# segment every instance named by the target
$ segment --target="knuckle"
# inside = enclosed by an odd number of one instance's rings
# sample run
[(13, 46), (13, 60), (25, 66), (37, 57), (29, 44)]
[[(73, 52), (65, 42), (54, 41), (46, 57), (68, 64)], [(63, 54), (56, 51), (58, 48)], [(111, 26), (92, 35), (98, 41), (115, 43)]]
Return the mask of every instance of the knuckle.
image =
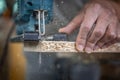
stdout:
[(89, 32), (90, 28), (89, 26), (85, 26), (81, 28), (83, 32), (84, 30), (85, 34), (87, 32)]
[(96, 9), (101, 9), (102, 8), (101, 4), (97, 3), (95, 3), (94, 6)]
[(103, 31), (102, 30), (98, 30), (94, 32), (95, 37), (101, 37), (103, 35)]
[(91, 27), (85, 26), (81, 26), (78, 36), (80, 39), (86, 39), (87, 37), (88, 32), (89, 34), (90, 28)]

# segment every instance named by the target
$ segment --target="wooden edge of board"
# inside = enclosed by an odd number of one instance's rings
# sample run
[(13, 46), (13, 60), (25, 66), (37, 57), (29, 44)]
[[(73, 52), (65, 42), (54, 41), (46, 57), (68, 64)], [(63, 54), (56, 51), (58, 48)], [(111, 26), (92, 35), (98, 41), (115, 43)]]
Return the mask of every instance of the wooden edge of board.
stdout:
[[(75, 47), (75, 42), (61, 41), (41, 41), (37, 43), (35, 42), (28, 42), (24, 43), (24, 51), (40, 52), (78, 52)], [(104, 49), (100, 49), (92, 52), (93, 53), (100, 52), (101, 53), (102, 52), (111, 53), (115, 52), (113, 53), (120, 53), (120, 43), (117, 43), (109, 47)]]

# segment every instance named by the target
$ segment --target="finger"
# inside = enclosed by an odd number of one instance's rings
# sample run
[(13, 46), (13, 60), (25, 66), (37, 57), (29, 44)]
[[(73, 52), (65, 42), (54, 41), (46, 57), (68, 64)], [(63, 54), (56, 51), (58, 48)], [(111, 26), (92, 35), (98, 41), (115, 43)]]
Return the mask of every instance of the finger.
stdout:
[(120, 42), (120, 22), (119, 22), (117, 30), (117, 42)]
[(98, 13), (97, 12), (93, 14), (94, 13), (90, 10), (86, 11), (86, 14), (85, 14), (83, 22), (82, 21), (81, 25), (76, 41), (76, 47), (78, 50), (79, 51), (83, 51), (84, 50), (87, 38), (87, 37), (89, 33), (92, 28), (92, 27), (95, 23), (97, 19), (98, 15)]
[(96, 45), (97, 46), (94, 46), (93, 50), (95, 50), (102, 49), (100, 47)]
[(87, 42), (85, 50), (86, 52), (90, 52), (93, 51), (95, 44), (103, 37), (105, 33), (109, 23), (108, 19), (110, 18), (106, 17), (106, 19), (103, 13), (98, 19), (95, 27), (92, 33)]
[(117, 35), (116, 39), (113, 40), (105, 44), (104, 44), (102, 48), (106, 48), (112, 45), (112, 44), (116, 44), (114, 43), (120, 42), (120, 23), (118, 23), (117, 30)]
[(120, 31), (119, 29), (119, 34), (117, 36), (117, 42), (119, 42), (120, 44)]
[(63, 33), (69, 34), (75, 30), (77, 28), (78, 28), (82, 21), (84, 16), (84, 11), (83, 11), (78, 15), (66, 26), (62, 28), (60, 28), (58, 32)]
[(107, 43), (102, 46), (102, 49), (107, 48), (112, 45), (116, 43), (118, 41), (115, 39)]
[(118, 24), (117, 26), (117, 21), (113, 21), (109, 26), (104, 36), (101, 40), (98, 41), (96, 45), (102, 48), (103, 45), (109, 42), (114, 40), (117, 36), (116, 30), (117, 32), (117, 28)]

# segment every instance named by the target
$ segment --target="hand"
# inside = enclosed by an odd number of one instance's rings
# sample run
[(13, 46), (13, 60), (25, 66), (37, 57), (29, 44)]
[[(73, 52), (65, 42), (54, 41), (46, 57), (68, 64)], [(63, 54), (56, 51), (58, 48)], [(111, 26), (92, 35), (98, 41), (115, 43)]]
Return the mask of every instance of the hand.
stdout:
[(71, 21), (68, 25), (63, 28), (59, 29), (60, 34), (61, 33), (65, 33), (69, 34), (75, 30), (75, 29), (80, 28), (79, 31), (78, 35), (76, 39), (76, 48), (78, 51), (82, 51), (85, 50), (87, 52), (92, 52), (94, 50), (107, 47), (113, 44), (114, 43), (115, 43), (120, 41), (120, 27), (118, 14), (120, 14), (120, 13), (118, 13), (117, 9), (119, 9), (120, 8), (115, 6), (118, 5), (118, 4), (112, 1), (104, 0), (97, 0), (99, 1), (89, 2), (89, 3), (85, 5), (84, 9)]

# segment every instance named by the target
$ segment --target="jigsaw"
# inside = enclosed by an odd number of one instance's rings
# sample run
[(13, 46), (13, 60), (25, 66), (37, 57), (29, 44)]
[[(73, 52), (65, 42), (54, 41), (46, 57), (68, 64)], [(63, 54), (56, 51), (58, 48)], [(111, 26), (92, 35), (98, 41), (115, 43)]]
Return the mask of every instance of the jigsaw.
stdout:
[(18, 35), (23, 34), (23, 37), (24, 41), (39, 41), (41, 38), (41, 36), (45, 35), (45, 25), (52, 21), (53, 17), (53, 0), (17, 0), (18, 6), (18, 12), (16, 20), (15, 20), (17, 24), (17, 30), (16, 30)]
[[(22, 35), (22, 39), (21, 36), (14, 39), (17, 40), (17, 39), (19, 40), (23, 40), (24, 42), (24, 48), (27, 49), (35, 51), (34, 50), (30, 48), (34, 48), (33, 47), (37, 49), (38, 48), (37, 52), (41, 52), (42, 47), (44, 48), (45, 47), (41, 46), (43, 47), (40, 46), (43, 40), (43, 44), (49, 44), (44, 46), (46, 47), (46, 46), (50, 46), (50, 47), (55, 49), (54, 47), (60, 47), (63, 50), (61, 51), (66, 50), (66, 49), (67, 48), (59, 45), (58, 45), (60, 41), (60, 44), (65, 43), (63, 44), (67, 44), (67, 47), (70, 46), (69, 48), (73, 48), (71, 50), (75, 49), (73, 50), (76, 51), (75, 44), (76, 43), (72, 43), (73, 46), (74, 44), (74, 47), (70, 45), (72, 44), (68, 42), (68, 39), (66, 34), (60, 34), (62, 33), (57, 34), (53, 34), (53, 35), (49, 37), (50, 36), (45, 37), (46, 29), (45, 31), (46, 27), (46, 24), (50, 24), (48, 23), (52, 22), (54, 14), (53, 16), (53, 1), (55, 0), (17, 0), (18, 8), (18, 13), (16, 18), (15, 19), (16, 27), (16, 31), (18, 35)], [(33, 41), (37, 43), (38, 44), (34, 45), (33, 44), (31, 45), (25, 45), (28, 44), (27, 42), (32, 42), (34, 42)], [(107, 48), (107, 52), (112, 52), (116, 52), (116, 49), (112, 51), (112, 50), (109, 51)], [(53, 47), (51, 47), (51, 46), (51, 42), (53, 46), (54, 45), (55, 46)], [(59, 49), (57, 49), (57, 51), (58, 52), (61, 50)], [(46, 51), (47, 47), (44, 51), (42, 52), (46, 52)], [(54, 50), (52, 49), (48, 50), (50, 51)], [(69, 50), (68, 50), (66, 51), (69, 52), (71, 51)], [(102, 51), (100, 50), (101, 51), (96, 51), (98, 52)], [(44, 41), (47, 40), (46, 42)], [(104, 49), (103, 51), (105, 51)], [(47, 39), (44, 39), (45, 38)], [(55, 41), (57, 42), (54, 42)], [(61, 42), (62, 41), (64, 42)], [(29, 43), (30, 44), (31, 44), (31, 43)], [(56, 46), (57, 45), (59, 46)], [(38, 47), (39, 46), (41, 47)]]

